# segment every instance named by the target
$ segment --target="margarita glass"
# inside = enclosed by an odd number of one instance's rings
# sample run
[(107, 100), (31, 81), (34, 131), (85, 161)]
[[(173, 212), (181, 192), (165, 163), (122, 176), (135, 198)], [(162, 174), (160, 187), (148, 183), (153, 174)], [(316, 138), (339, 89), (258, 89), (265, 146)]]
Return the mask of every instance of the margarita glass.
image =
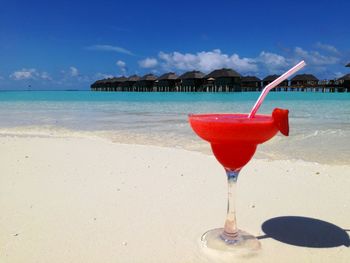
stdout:
[(189, 114), (189, 121), (192, 128), (197, 135), (210, 143), (214, 155), (224, 168), (228, 179), (228, 204), (226, 221), (223, 228), (214, 229), (204, 233), (201, 239), (205, 247), (225, 251), (237, 250), (237, 248), (243, 248), (252, 251), (260, 248), (260, 242), (253, 236), (237, 228), (235, 209), (235, 200), (236, 184), (240, 170), (246, 165), (253, 156), (256, 150), (258, 144), (262, 144), (276, 135), (278, 131), (287, 136), (289, 132), (288, 119), (288, 110), (275, 109), (271, 115), (256, 115), (252, 118), (248, 118), (248, 114)]

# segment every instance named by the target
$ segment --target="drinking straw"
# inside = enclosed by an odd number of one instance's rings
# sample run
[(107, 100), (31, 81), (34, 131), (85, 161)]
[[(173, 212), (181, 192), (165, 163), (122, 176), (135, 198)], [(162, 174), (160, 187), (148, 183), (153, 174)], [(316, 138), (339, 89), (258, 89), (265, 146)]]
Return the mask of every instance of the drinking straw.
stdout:
[(275, 87), (283, 81), (301, 69), (306, 65), (305, 61), (303, 60), (283, 74), (275, 80), (266, 86), (262, 91), (259, 97), (248, 116), (248, 118), (253, 118), (258, 110), (269, 91)]

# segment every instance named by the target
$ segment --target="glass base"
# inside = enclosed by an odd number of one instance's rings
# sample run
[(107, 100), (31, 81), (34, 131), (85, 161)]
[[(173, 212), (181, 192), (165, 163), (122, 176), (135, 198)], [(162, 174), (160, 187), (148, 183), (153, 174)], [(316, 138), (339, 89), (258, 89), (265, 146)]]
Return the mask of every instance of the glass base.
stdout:
[(238, 234), (232, 237), (224, 233), (224, 229), (222, 228), (210, 230), (203, 234), (201, 238), (201, 242), (204, 247), (220, 252), (225, 252), (241, 254), (248, 254), (252, 253), (253, 254), (257, 252), (261, 247), (259, 240), (254, 236), (242, 230), (238, 230)]

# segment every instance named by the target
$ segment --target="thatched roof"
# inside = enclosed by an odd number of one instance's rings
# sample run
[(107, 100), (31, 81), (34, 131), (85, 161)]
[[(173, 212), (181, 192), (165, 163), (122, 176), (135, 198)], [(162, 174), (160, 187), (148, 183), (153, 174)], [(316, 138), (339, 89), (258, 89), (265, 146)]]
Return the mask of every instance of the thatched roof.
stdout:
[(204, 77), (204, 73), (203, 73), (199, 71), (191, 71), (187, 72), (183, 74), (178, 78), (180, 79), (202, 79)]
[(139, 81), (153, 81), (157, 80), (157, 76), (156, 76), (153, 74), (148, 74), (144, 75), (141, 79), (140, 77)]
[(293, 81), (318, 81), (318, 80), (314, 75), (310, 74), (300, 74), (295, 76), (290, 80)]
[(103, 78), (102, 80), (98, 80), (91, 84), (91, 87), (95, 87), (100, 85), (104, 83), (105, 83)]
[(129, 77), (127, 81), (131, 82), (135, 82), (141, 79), (140, 78), (138, 75), (133, 75)]
[(124, 76), (120, 76), (122, 77), (116, 77), (109, 79), (109, 81), (107, 82), (114, 83), (118, 83), (127, 81), (127, 78)]
[(105, 79), (99, 80), (99, 84), (102, 84), (111, 83), (111, 82), (113, 78), (107, 78)]
[(170, 73), (166, 73), (162, 75), (157, 79), (159, 80), (175, 80), (179, 77), (173, 72), (168, 72)]
[(338, 79), (339, 80), (350, 80), (350, 73), (348, 74), (347, 74)]
[(265, 81), (273, 81), (279, 77), (279, 75), (270, 75), (266, 77), (262, 80)]
[(237, 72), (232, 69), (226, 68), (221, 68), (223, 69), (218, 69), (213, 71), (205, 76), (205, 78), (212, 78), (229, 77), (241, 77), (241, 75)]
[(259, 82), (262, 80), (258, 78), (259, 77), (251, 76), (243, 76), (242, 78), (242, 82)]
[(350, 67), (350, 63), (349, 63), (344, 67)]
[(92, 85), (94, 85), (101, 84), (105, 82), (105, 79), (101, 79), (103, 80), (98, 80), (93, 83)]

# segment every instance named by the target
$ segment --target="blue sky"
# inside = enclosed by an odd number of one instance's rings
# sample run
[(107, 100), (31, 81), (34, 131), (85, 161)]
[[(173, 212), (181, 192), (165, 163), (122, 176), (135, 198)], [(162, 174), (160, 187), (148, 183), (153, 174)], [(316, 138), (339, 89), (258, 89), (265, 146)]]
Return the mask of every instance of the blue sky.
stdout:
[(350, 72), (344, 65), (350, 61), (350, 23), (349, 19), (350, 1), (343, 0), (293, 1), (237, 1), (232, 0), (218, 1), (132, 1), (65, 1), (32, 1), (4, 0), (0, 4), (0, 89), (88, 89), (92, 82), (103, 77), (136, 74), (142, 75), (149, 72), (160, 74), (170, 71), (181, 73), (193, 69), (208, 72), (216, 68), (232, 67), (243, 75), (256, 75), (262, 78), (268, 74), (281, 73), (301, 59), (305, 59), (308, 65), (302, 72), (315, 74), (318, 78), (334, 78)]

